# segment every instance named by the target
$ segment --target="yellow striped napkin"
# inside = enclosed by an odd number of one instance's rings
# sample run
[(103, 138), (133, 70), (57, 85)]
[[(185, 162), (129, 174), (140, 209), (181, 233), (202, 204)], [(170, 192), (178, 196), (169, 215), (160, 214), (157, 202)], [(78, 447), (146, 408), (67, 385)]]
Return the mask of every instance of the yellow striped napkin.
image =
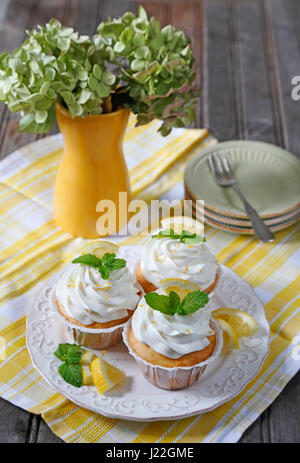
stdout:
[[(64, 266), (88, 240), (74, 238), (60, 230), (54, 223), (52, 213), (52, 200), (55, 175), (61, 155), (62, 140), (59, 134), (38, 141), (15, 152), (0, 163), (0, 210), (1, 214), (0, 233), (1, 268), (0, 293), (0, 393), (3, 398), (24, 409), (41, 415), (55, 433), (68, 442), (236, 442), (245, 430), (277, 396), (286, 384), (299, 369), (296, 340), (300, 330), (299, 301), (299, 250), (300, 226), (296, 225), (277, 234), (275, 244), (260, 244), (254, 237), (239, 236), (206, 227), (206, 234), (210, 248), (216, 254), (219, 261), (224, 263), (253, 285), (258, 295), (266, 305), (267, 316), (271, 326), (271, 352), (258, 376), (236, 397), (212, 412), (180, 420), (148, 423), (110, 419), (81, 408), (54, 391), (40, 376), (32, 365), (26, 348), (25, 329), (26, 317), (33, 293), (38, 290), (39, 284)], [(186, 162), (200, 150), (216, 142), (205, 129), (199, 130), (176, 129), (165, 139), (156, 133), (159, 123), (155, 121), (145, 127), (134, 128), (131, 118), (125, 141), (125, 154), (130, 173), (132, 189), (135, 195), (147, 200), (165, 198), (170, 200), (184, 198), (182, 179)], [(132, 236), (118, 241), (125, 243), (137, 243), (140, 237)]]

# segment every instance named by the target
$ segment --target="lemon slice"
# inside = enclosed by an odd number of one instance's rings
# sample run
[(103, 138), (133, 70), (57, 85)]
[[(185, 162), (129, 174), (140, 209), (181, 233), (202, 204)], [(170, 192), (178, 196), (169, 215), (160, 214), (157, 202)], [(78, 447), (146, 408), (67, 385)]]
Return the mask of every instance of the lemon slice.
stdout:
[(99, 258), (102, 258), (105, 253), (117, 253), (119, 248), (119, 246), (115, 243), (103, 240), (99, 240), (92, 243), (87, 246), (87, 247), (83, 248), (83, 254), (92, 254)]
[(89, 366), (91, 362), (96, 356), (92, 351), (86, 350), (83, 354), (81, 358), (80, 364), (83, 366), (84, 365), (85, 365)]
[(232, 327), (228, 322), (221, 318), (215, 317), (216, 320), (219, 324), (223, 332), (223, 352), (228, 352), (234, 349), (238, 349), (239, 348), (239, 344), (238, 337)]
[(195, 284), (187, 280), (180, 279), (174, 278), (167, 278), (169, 279), (160, 280), (159, 285), (168, 295), (170, 291), (174, 291), (178, 294), (181, 299), (187, 295), (189, 293), (193, 291), (200, 290), (201, 290), (201, 288)]
[(81, 372), (83, 381), (83, 385), (92, 385), (94, 384), (92, 374), (89, 366), (87, 365), (82, 365), (81, 368)]
[(204, 236), (204, 225), (200, 222), (190, 217), (180, 216), (173, 217), (169, 217), (161, 220), (161, 229), (173, 229), (175, 233), (180, 233), (184, 230)]
[(125, 373), (114, 366), (109, 364), (101, 358), (97, 357), (93, 359), (90, 366), (92, 374), (94, 384), (101, 395), (102, 394), (111, 389), (122, 382), (125, 377)]
[(235, 332), (238, 337), (246, 336), (250, 336), (257, 331), (257, 324), (254, 318), (250, 315), (242, 310), (226, 308), (220, 308), (212, 312), (212, 316), (220, 318), (229, 323)]
[(91, 361), (97, 356), (92, 352), (90, 351), (85, 351), (82, 356), (81, 359), (80, 363), (81, 367), (81, 371), (84, 385), (92, 385), (94, 384), (90, 366)]

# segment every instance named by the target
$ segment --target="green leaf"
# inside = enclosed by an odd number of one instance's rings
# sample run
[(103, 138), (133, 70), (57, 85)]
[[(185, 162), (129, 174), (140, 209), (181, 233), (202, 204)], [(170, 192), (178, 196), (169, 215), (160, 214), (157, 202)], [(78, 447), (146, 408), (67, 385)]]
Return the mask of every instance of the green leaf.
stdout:
[(163, 313), (168, 315), (172, 315), (173, 314), (171, 311), (169, 304), (169, 297), (165, 295), (160, 295), (157, 293), (153, 292), (151, 293), (145, 294), (144, 298), (149, 306), (155, 310), (157, 310)]
[(145, 67), (145, 61), (140, 59), (134, 59), (131, 64), (131, 67), (133, 71), (140, 71), (144, 69)]
[(163, 313), (171, 316), (177, 313), (179, 315), (186, 315), (195, 312), (206, 305), (209, 299), (207, 293), (198, 290), (188, 293), (181, 302), (179, 295), (174, 291), (170, 291), (169, 295), (162, 295), (155, 292), (149, 293), (144, 296), (147, 303), (150, 307)]
[(180, 308), (180, 298), (176, 292), (174, 291), (170, 291), (169, 296), (169, 305), (173, 313), (178, 312), (178, 311)]
[(90, 75), (88, 81), (89, 87), (93, 90), (95, 91), (97, 88), (99, 84), (99, 81), (92, 75)]
[(92, 254), (85, 254), (73, 260), (72, 259), (72, 263), (77, 263), (90, 266), (97, 267), (100, 273), (102, 278), (105, 280), (109, 279), (110, 275), (110, 272), (121, 268), (126, 267), (126, 261), (123, 259), (115, 258), (115, 253), (105, 253), (101, 259)]
[(62, 343), (58, 345), (57, 349), (54, 353), (55, 356), (61, 360), (64, 361), (71, 363), (79, 363), (82, 355), (81, 346), (74, 343), (73, 344), (67, 343)]
[(107, 85), (113, 85), (116, 79), (114, 75), (115, 74), (109, 73), (111, 72), (104, 71), (102, 78), (102, 82)]
[(46, 121), (48, 114), (49, 113), (45, 110), (43, 111), (37, 111), (35, 114), (35, 121), (40, 124), (44, 123)]
[(45, 69), (45, 78), (50, 81), (53, 81), (55, 78), (56, 73), (55, 69), (48, 66)]
[(112, 264), (115, 258), (116, 254), (114, 253), (105, 253), (102, 258), (102, 264), (108, 266)]
[(189, 314), (195, 312), (206, 305), (209, 301), (209, 297), (207, 293), (203, 291), (198, 290), (189, 293), (185, 296), (181, 302), (180, 307), (180, 312), (184, 315)]
[(47, 112), (47, 119), (42, 123), (37, 123), (35, 120), (35, 115), (33, 114), (28, 114), (26, 115), (20, 120), (18, 130), (20, 132), (44, 133), (47, 133), (52, 127), (55, 121), (55, 113), (54, 104)]
[(108, 97), (110, 95), (111, 91), (110, 87), (101, 82), (97, 84), (96, 91), (99, 96), (99, 97), (104, 98)]
[(110, 265), (111, 270), (115, 270), (120, 269), (126, 267), (126, 261), (124, 259), (116, 258)]
[(146, 10), (144, 9), (142, 5), (139, 5), (138, 8), (138, 15), (141, 20), (146, 21), (148, 20), (146, 19), (148, 19)]
[(164, 230), (160, 230), (158, 234), (154, 235), (152, 235), (152, 238), (160, 239), (168, 237), (169, 238), (175, 239), (179, 239), (182, 243), (189, 244), (193, 244), (199, 242), (205, 242), (206, 240), (203, 236), (184, 230), (179, 234), (176, 234), (173, 229), (168, 229)]
[(80, 364), (69, 364), (64, 362), (59, 366), (58, 371), (62, 378), (68, 383), (76, 387), (81, 387), (83, 383), (83, 381)]
[(93, 67), (93, 74), (96, 79), (100, 80), (102, 76), (102, 71), (99, 65), (97, 64), (96, 63)]
[(195, 237), (182, 237), (180, 241), (186, 244), (193, 244), (199, 242), (205, 242), (206, 240), (206, 238), (200, 235), (196, 235)]
[(109, 267), (107, 267), (101, 264), (99, 267), (99, 271), (101, 275), (102, 279), (106, 280), (109, 279), (110, 274), (110, 270)]
[(81, 264), (95, 267), (99, 267), (102, 263), (101, 259), (97, 257), (93, 254), (84, 254), (72, 260), (72, 263), (77, 263)]
[(120, 41), (118, 41), (114, 46), (114, 51), (117, 53), (122, 53), (125, 49), (126, 48), (125, 44)]

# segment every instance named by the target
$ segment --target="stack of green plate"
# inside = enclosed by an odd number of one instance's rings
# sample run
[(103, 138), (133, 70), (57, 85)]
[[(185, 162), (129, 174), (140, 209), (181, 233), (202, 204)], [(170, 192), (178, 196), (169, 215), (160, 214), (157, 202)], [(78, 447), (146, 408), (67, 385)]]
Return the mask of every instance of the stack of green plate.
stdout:
[(251, 223), (238, 196), (231, 187), (225, 188), (218, 185), (208, 163), (209, 154), (217, 154), (221, 156), (226, 153), (232, 168), (238, 180), (240, 188), (250, 203), (273, 232), (279, 231), (292, 225), (300, 220), (300, 160), (289, 152), (276, 146), (261, 142), (247, 141), (232, 141), (230, 142), (223, 142), (203, 150), (197, 155), (191, 159), (186, 168), (184, 177), (185, 191), (185, 199), (192, 200), (193, 216), (201, 215), (202, 207), (198, 200), (204, 201), (204, 221), (212, 226), (231, 232), (246, 234), (255, 234)]

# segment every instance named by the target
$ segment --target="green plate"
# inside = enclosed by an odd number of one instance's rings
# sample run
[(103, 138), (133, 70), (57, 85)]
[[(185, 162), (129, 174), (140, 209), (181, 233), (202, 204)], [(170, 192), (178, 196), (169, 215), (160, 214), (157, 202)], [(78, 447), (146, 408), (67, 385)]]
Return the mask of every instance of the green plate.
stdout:
[(287, 151), (276, 146), (261, 142), (247, 141), (231, 141), (223, 142), (203, 150), (187, 164), (184, 177), (185, 187), (192, 198), (204, 200), (205, 206), (215, 212), (232, 217), (247, 218), (242, 204), (239, 198), (232, 188), (223, 188), (217, 185), (215, 178), (210, 169), (208, 162), (208, 156), (215, 153), (221, 155), (226, 152), (241, 189), (247, 199), (263, 218), (274, 217), (290, 212), (300, 206), (300, 161), (293, 155)]

